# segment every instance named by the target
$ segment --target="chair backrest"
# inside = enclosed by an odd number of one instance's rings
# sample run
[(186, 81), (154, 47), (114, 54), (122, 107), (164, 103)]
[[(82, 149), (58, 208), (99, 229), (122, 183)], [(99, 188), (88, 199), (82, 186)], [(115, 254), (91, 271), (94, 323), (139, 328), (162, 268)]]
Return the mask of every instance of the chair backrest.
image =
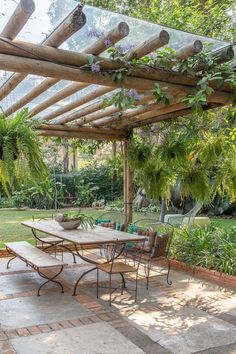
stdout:
[(174, 229), (172, 225), (168, 223), (159, 222), (152, 219), (140, 219), (133, 224), (139, 228), (135, 231), (140, 234), (139, 230), (143, 230), (145, 232), (142, 234), (146, 234), (148, 239), (145, 246), (145, 251), (149, 252), (152, 258), (161, 257), (167, 257), (169, 251), (171, 239)]
[(150, 226), (154, 232), (155, 230), (156, 234), (155, 239), (151, 254), (151, 258), (166, 257), (167, 257), (169, 252), (171, 240), (173, 235), (174, 229), (172, 225), (168, 223), (158, 222), (157, 223), (151, 224), (150, 225)]
[(110, 266), (110, 272), (112, 272), (113, 266), (116, 259), (120, 262), (119, 255), (123, 254), (122, 255), (122, 260), (126, 262), (126, 258), (128, 261), (129, 257), (129, 250), (131, 247), (132, 251), (132, 257), (134, 270), (138, 271), (141, 260), (144, 253), (143, 251), (146, 240), (145, 239), (141, 241), (136, 241), (121, 243), (118, 242), (110, 243), (103, 245), (102, 252), (104, 252), (104, 256), (109, 264)]
[(127, 226), (125, 223), (125, 214), (121, 212), (115, 211), (108, 211), (99, 216), (96, 220), (95, 222), (98, 226), (99, 224), (102, 226), (108, 227), (121, 231), (126, 231), (127, 227)]

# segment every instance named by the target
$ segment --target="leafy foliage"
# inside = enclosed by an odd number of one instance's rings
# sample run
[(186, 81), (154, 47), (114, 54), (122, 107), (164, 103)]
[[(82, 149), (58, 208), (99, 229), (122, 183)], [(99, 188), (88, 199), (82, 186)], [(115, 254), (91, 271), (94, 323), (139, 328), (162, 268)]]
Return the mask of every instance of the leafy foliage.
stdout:
[(15, 114), (15, 117), (6, 118), (3, 113), (0, 116), (0, 182), (4, 188), (5, 192), (8, 194), (12, 193), (23, 179), (30, 174), (35, 181), (36, 182), (43, 180), (47, 175), (47, 169), (43, 161), (40, 149), (40, 144), (36, 133), (33, 129), (34, 127), (34, 123), (28, 119), (28, 115), (27, 110), (23, 110)]
[(193, 266), (201, 266), (210, 269), (212, 269), (232, 275), (236, 275), (236, 227), (232, 227), (231, 229), (222, 229), (211, 225), (204, 227), (196, 227), (175, 229), (174, 237), (171, 244), (171, 257), (180, 261), (182, 261)]

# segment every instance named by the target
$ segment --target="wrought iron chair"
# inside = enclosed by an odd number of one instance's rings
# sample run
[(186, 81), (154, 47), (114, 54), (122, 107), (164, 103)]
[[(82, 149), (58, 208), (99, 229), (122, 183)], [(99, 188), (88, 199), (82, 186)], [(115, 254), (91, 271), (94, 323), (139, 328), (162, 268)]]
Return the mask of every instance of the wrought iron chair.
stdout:
[[(141, 219), (132, 224), (137, 227), (136, 232), (140, 235), (145, 235), (147, 238), (146, 245), (144, 248), (144, 256), (141, 261), (144, 266), (146, 278), (146, 287), (148, 290), (149, 283), (149, 279), (151, 270), (160, 275), (166, 275), (167, 284), (170, 285), (173, 283), (169, 280), (170, 268), (170, 261), (168, 257), (170, 247), (171, 239), (172, 238), (174, 229), (173, 226), (167, 223), (155, 222), (151, 219)], [(152, 267), (157, 261), (167, 260), (167, 272), (153, 270)], [(129, 255), (132, 259), (132, 252), (129, 252)]]
[[(69, 249), (65, 244), (65, 242), (61, 239), (55, 236), (43, 237), (39, 236), (33, 229), (32, 231), (35, 238), (35, 247), (39, 247), (44, 251), (48, 250), (53, 247), (55, 258), (59, 252), (61, 256), (62, 261), (63, 259), (65, 249), (66, 250), (70, 253), (72, 254), (74, 263), (76, 263), (76, 258), (74, 254)], [(33, 215), (32, 217), (33, 221), (51, 220), (55, 219), (53, 215), (49, 216), (38, 216), (36, 219)]]
[(108, 211), (100, 215), (96, 220), (96, 224), (109, 227), (113, 227), (117, 229), (117, 230), (124, 231), (126, 230), (125, 219), (125, 214), (121, 212), (117, 211)]
[[(125, 274), (129, 274), (134, 273), (135, 275), (135, 288), (131, 289), (130, 287), (129, 291), (134, 291), (135, 295), (135, 302), (137, 302), (138, 278), (138, 273), (139, 267), (143, 254), (143, 248), (146, 240), (142, 241), (122, 244), (116, 243), (112, 244), (108, 244), (104, 247), (105, 255), (107, 262), (97, 265), (97, 298), (99, 298), (99, 288), (109, 288), (109, 306), (111, 306), (111, 301), (112, 293), (118, 289), (121, 289), (121, 294), (123, 294), (124, 289), (128, 291), (126, 287)], [(131, 265), (118, 259), (118, 258), (123, 252), (127, 247), (131, 247), (136, 250), (133, 254), (134, 258), (134, 265)], [(99, 286), (99, 271), (102, 271), (109, 275), (109, 286), (107, 287), (103, 286)], [(122, 285), (112, 289), (112, 275), (120, 273), (122, 280)], [(123, 255), (122, 260), (124, 259)], [(128, 252), (125, 253), (128, 254)]]

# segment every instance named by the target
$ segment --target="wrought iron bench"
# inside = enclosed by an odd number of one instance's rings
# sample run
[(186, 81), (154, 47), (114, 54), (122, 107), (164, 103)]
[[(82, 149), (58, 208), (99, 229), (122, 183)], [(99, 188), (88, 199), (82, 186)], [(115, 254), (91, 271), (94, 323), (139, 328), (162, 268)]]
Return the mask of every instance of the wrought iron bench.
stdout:
[[(41, 288), (48, 283), (51, 282), (58, 284), (61, 288), (61, 292), (64, 293), (63, 285), (59, 281), (54, 279), (62, 272), (64, 266), (68, 264), (61, 261), (56, 258), (51, 256), (43, 251), (33, 246), (24, 240), (20, 242), (13, 242), (5, 243), (6, 248), (13, 257), (8, 261), (7, 265), (7, 269), (9, 268), (9, 264), (13, 259), (18, 258), (34, 269), (42, 278), (47, 279), (38, 289), (37, 294), (39, 297)], [(52, 269), (50, 268), (56, 269), (54, 268), (59, 268), (59, 270), (55, 275), (49, 276), (42, 271), (46, 269)]]

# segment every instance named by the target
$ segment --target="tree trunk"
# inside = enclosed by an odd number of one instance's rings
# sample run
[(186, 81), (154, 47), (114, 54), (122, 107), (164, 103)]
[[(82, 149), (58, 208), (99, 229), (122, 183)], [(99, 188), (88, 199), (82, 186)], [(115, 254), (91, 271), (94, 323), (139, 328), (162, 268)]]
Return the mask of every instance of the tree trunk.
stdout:
[(68, 139), (64, 138), (66, 139), (63, 139), (63, 151), (64, 149), (63, 153), (64, 157), (63, 155), (63, 161), (64, 173), (68, 173), (69, 171), (69, 148)]
[(166, 199), (164, 198), (162, 198), (161, 203), (161, 208), (159, 220), (162, 222), (164, 222), (164, 218), (166, 213), (167, 208), (166, 207)]

